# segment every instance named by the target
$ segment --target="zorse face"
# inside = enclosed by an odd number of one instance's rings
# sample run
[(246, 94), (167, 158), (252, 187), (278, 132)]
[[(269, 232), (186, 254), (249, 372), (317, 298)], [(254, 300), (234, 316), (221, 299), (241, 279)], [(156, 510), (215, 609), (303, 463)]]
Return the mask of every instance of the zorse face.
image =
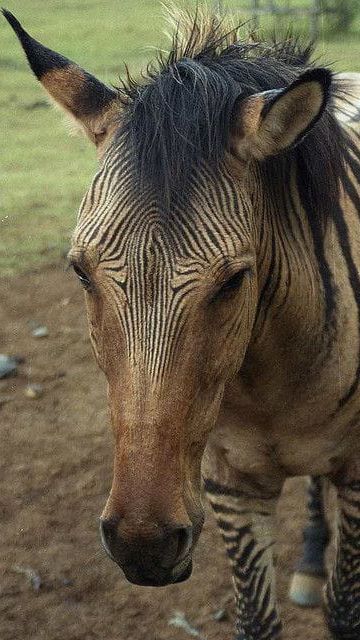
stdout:
[[(225, 161), (214, 173), (200, 163), (198, 173), (190, 171), (191, 194), (184, 203), (180, 187), (165, 219), (157, 207), (149, 186), (141, 196), (130, 171), (132, 157), (112, 141), (122, 119), (140, 108), (138, 156), (144, 146), (144, 131), (152, 150), (158, 137), (158, 112), (150, 103), (145, 111), (143, 89), (139, 84), (126, 108), (114, 91), (70, 61), (34, 40), (9, 11), (3, 13), (19, 38), (33, 72), (49, 94), (79, 125), (102, 154), (103, 164), (83, 202), (70, 258), (86, 292), (90, 331), (95, 355), (108, 380), (110, 413), (115, 437), (115, 458), (112, 490), (100, 521), (104, 547), (133, 583), (162, 585), (184, 579), (191, 573), (191, 552), (201, 530), (200, 465), (208, 434), (216, 421), (224, 386), (241, 364), (250, 335), (257, 301), (257, 286), (253, 224), (258, 212), (252, 211), (246, 185), (246, 166), (282, 152), (300, 141), (322, 115), (330, 95), (331, 73), (323, 69), (311, 69), (281, 90), (261, 92), (237, 99), (227, 112)], [(207, 91), (200, 102), (194, 89), (203, 83), (195, 83), (191, 93), (170, 53), (168, 65), (161, 72), (180, 92), (169, 102), (159, 100), (170, 148), (157, 147), (155, 166), (166, 166), (169, 156), (183, 147), (181, 124), (192, 122), (188, 115), (190, 95), (197, 126), (190, 141), (189, 150), (197, 149), (193, 141), (204, 129), (206, 141), (212, 131)], [(155, 121), (155, 135), (148, 136), (143, 128), (144, 112)], [(173, 127), (180, 105), (185, 106), (184, 120)], [(224, 128), (225, 113), (216, 113), (219, 126)], [(202, 65), (194, 59), (191, 66)], [(205, 68), (198, 69), (202, 79)], [(147, 88), (155, 81), (149, 77)], [(192, 26), (189, 39), (196, 33)]]
[[(103, 177), (98, 175), (83, 204), (70, 258), (87, 291), (86, 296), (91, 339), (97, 359), (107, 378), (110, 411), (115, 440), (115, 455), (113, 485), (101, 520), (102, 541), (108, 553), (121, 567), (130, 581), (140, 584), (161, 585), (184, 579), (190, 574), (192, 551), (201, 531), (203, 516), (200, 494), (201, 461), (208, 434), (216, 420), (225, 382), (235, 372), (241, 361), (249, 338), (256, 305), (256, 280), (254, 256), (250, 241), (250, 229), (238, 222), (237, 237), (233, 228), (234, 210), (222, 211), (213, 184), (214, 176), (208, 175), (208, 202), (203, 202), (195, 191), (185, 210), (175, 204), (167, 220), (162, 219), (152, 199), (144, 200), (129, 191), (126, 173), (117, 157), (118, 171), (107, 185), (107, 197), (94, 206), (92, 193)], [(116, 156), (116, 151), (112, 150), (103, 166), (104, 178)], [(237, 212), (247, 203), (236, 200), (231, 204)], [(223, 190), (231, 177), (223, 173)]]

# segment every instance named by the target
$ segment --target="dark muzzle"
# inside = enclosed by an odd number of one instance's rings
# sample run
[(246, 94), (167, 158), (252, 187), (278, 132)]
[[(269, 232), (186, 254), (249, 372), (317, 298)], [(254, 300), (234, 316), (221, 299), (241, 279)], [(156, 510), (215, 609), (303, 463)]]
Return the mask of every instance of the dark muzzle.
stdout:
[(101, 519), (100, 524), (101, 539), (105, 550), (111, 559), (120, 566), (128, 580), (135, 584), (147, 586), (161, 586), (185, 580), (191, 575), (192, 569), (191, 551), (193, 544), (193, 526), (171, 525), (158, 527), (156, 536), (142, 536), (141, 533), (131, 537), (122, 534), (121, 522), (111, 519), (107, 520)]

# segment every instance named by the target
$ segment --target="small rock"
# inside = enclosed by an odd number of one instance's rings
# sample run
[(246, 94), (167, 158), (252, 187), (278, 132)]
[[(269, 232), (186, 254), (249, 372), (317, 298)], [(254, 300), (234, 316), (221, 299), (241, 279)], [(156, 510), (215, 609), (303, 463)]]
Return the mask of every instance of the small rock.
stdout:
[(27, 110), (41, 109), (45, 108), (45, 109), (49, 108), (49, 103), (47, 100), (43, 100), (39, 99), (41, 100), (36, 100), (29, 103), (25, 103), (24, 105), (24, 109)]
[(31, 384), (27, 384), (29, 385), (25, 388), (24, 393), (26, 397), (32, 399), (36, 399), (42, 396), (43, 394), (43, 389), (42, 385), (33, 383)]
[(65, 586), (73, 586), (74, 583), (72, 579), (66, 578), (62, 578), (61, 581), (62, 585)]
[(61, 299), (60, 304), (62, 306), (67, 306), (70, 302), (70, 298), (68, 297), (66, 298)]
[(43, 338), (48, 336), (49, 334), (48, 330), (46, 326), (38, 326), (32, 330), (32, 336), (36, 338)]
[(213, 613), (213, 616), (212, 616), (215, 621), (220, 622), (227, 620), (228, 616), (228, 614), (226, 610), (224, 609), (219, 609)]
[(12, 570), (17, 573), (25, 575), (29, 580), (31, 585), (35, 591), (39, 591), (42, 585), (42, 581), (40, 575), (33, 568), (19, 565), (13, 565)]
[(16, 375), (17, 371), (18, 361), (16, 358), (2, 354), (0, 354), (0, 378), (4, 378), (12, 375)]
[(190, 636), (199, 638), (199, 640), (205, 640), (203, 636), (201, 635), (199, 630), (197, 629), (188, 621), (183, 612), (174, 612), (173, 617), (169, 620), (168, 624), (177, 628), (181, 629)]

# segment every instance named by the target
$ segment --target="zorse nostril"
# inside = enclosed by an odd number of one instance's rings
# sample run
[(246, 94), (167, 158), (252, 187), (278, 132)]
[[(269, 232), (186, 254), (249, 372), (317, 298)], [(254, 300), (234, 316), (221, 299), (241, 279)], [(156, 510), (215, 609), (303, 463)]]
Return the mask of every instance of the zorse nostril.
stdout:
[(104, 520), (100, 519), (100, 532), (102, 541), (105, 547), (109, 547), (115, 541), (116, 537), (116, 522), (109, 520)]
[(181, 562), (186, 556), (192, 545), (192, 527), (179, 527), (165, 535), (162, 544), (162, 550), (160, 563), (163, 568), (172, 568)]
[(158, 527), (157, 536), (148, 536), (134, 535), (131, 539), (124, 534), (123, 521), (113, 518), (100, 519), (100, 533), (103, 547), (109, 557), (125, 570), (130, 569), (142, 575), (155, 575), (160, 571), (170, 572), (181, 569), (183, 563), (187, 562), (193, 539), (192, 526), (171, 526)]
[(190, 549), (192, 545), (192, 527), (184, 527), (179, 530), (178, 535), (178, 540), (177, 557), (178, 563), (186, 556)]

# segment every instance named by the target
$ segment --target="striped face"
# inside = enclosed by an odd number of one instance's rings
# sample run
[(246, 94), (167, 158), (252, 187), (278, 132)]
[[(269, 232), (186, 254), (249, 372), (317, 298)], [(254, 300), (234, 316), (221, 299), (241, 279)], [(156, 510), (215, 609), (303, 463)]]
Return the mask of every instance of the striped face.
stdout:
[[(260, 223), (269, 207), (269, 199), (258, 177), (249, 181), (249, 167), (296, 145), (321, 118), (330, 95), (331, 73), (314, 67), (295, 79), (294, 68), (283, 76), (275, 73), (285, 50), (266, 67), (267, 53), (259, 52), (259, 59), (242, 57), (243, 47), (234, 46), (234, 36), (219, 36), (211, 20), (210, 37), (194, 23), (183, 46), (179, 42), (155, 75), (151, 72), (147, 82), (139, 86), (131, 80), (122, 93), (109, 88), (62, 55), (48, 49), (32, 38), (10, 12), (3, 12), (21, 42), (32, 70), (53, 100), (71, 116), (97, 147), (104, 160), (82, 204), (70, 258), (86, 292), (91, 339), (96, 357), (108, 380), (110, 413), (115, 437), (114, 483), (100, 524), (105, 548), (133, 582), (161, 585), (186, 578), (191, 570), (191, 551), (201, 530), (200, 479), (201, 460), (209, 432), (215, 424), (226, 381), (239, 370), (251, 333), (257, 302), (256, 252), (263, 267), (265, 252), (271, 250)], [(250, 84), (238, 85), (243, 75)], [(254, 51), (253, 41), (244, 50)], [(262, 247), (254, 247), (259, 236)], [(254, 215), (251, 202), (257, 203)]]
[[(107, 522), (116, 523), (116, 535), (131, 547), (141, 539), (153, 540), (159, 530), (179, 527), (191, 530), (194, 543), (199, 534), (202, 521), (200, 498), (200, 464), (208, 433), (216, 420), (225, 382), (239, 367), (250, 335), (256, 304), (256, 284), (250, 208), (245, 192), (235, 186), (229, 167), (224, 166), (216, 175), (203, 165), (194, 176), (190, 194), (185, 201), (180, 194), (167, 214), (160, 212), (151, 190), (139, 192), (135, 187), (131, 165), (124, 148), (113, 146), (109, 151), (82, 204), (70, 258), (85, 287), (91, 339), (97, 360), (107, 377), (111, 418), (115, 437), (115, 460), (113, 486), (102, 518)], [(125, 572), (130, 560), (120, 557)], [(127, 576), (135, 582), (137, 577), (129, 568)]]

